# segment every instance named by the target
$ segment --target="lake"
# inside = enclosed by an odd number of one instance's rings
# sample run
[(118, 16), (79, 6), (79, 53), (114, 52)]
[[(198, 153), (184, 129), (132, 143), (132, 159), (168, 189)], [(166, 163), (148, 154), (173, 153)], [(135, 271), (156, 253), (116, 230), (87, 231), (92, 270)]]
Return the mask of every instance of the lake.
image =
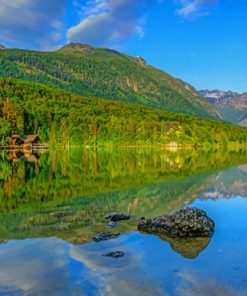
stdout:
[[(199, 295), (247, 295), (247, 163), (247, 150), (231, 151), (222, 150), (206, 151), (190, 149), (178, 151), (169, 151), (156, 148), (118, 148), (101, 149), (89, 149), (53, 150), (48, 153), (36, 154), (1, 151), (0, 159), (0, 295), (124, 295), (172, 295), (176, 296)], [(189, 243), (165, 241), (155, 235), (144, 234), (137, 231), (137, 219), (141, 217), (149, 218), (173, 212), (186, 206), (201, 208), (215, 221), (215, 232), (210, 241), (196, 241)], [(105, 228), (108, 221), (104, 218), (105, 214), (112, 211), (122, 212), (131, 215), (131, 220), (118, 222), (117, 226), (111, 229)], [(92, 238), (97, 234), (106, 231), (121, 233), (117, 238), (95, 243)], [(126, 255), (116, 259), (102, 256), (111, 251), (123, 251)]]

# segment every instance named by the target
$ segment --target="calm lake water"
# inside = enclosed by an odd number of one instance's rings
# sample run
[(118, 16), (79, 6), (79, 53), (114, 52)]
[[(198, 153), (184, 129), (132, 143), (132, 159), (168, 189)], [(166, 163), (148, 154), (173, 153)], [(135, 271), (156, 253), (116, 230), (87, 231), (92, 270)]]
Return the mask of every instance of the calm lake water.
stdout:
[[(174, 152), (155, 149), (132, 149), (67, 150), (54, 151), (41, 155), (24, 155), (13, 152), (1, 152), (0, 157), (0, 295), (130, 295), (172, 295), (176, 296), (199, 295), (247, 295), (247, 151), (203, 151), (187, 150)], [(139, 233), (136, 227), (138, 218), (143, 217), (148, 218), (172, 212), (186, 206), (194, 206), (205, 210), (215, 222), (216, 228), (211, 241), (194, 241), (190, 243), (162, 241), (158, 236)], [(107, 230), (104, 215), (112, 210), (131, 214), (131, 220), (119, 222), (115, 228)], [(117, 238), (97, 243), (92, 241), (93, 236), (104, 231), (123, 233)], [(126, 256), (116, 259), (101, 256), (110, 251), (123, 251)]]

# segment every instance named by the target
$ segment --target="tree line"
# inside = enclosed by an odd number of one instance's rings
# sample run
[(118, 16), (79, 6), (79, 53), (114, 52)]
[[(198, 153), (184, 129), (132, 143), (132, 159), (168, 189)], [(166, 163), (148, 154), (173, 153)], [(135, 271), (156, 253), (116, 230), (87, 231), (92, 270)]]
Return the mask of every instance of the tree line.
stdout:
[(227, 145), (231, 143), (247, 143), (247, 129), (242, 127), (222, 122), (202, 119), (182, 114), (171, 113), (143, 106), (120, 102), (116, 102), (100, 99), (90, 99), (39, 84), (10, 79), (1, 79), (0, 84), (0, 135), (4, 143), (11, 134), (16, 133), (22, 136), (26, 134), (38, 134), (42, 140), (54, 145), (104, 146), (111, 145), (164, 145), (173, 142), (184, 145), (210, 146), (215, 145)]

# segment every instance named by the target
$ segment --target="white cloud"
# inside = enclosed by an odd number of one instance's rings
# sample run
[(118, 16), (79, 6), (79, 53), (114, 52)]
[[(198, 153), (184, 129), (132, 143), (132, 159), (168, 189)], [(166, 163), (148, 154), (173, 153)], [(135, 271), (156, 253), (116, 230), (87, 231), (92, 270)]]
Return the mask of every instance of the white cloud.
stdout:
[(59, 45), (63, 31), (63, 17), (66, 3), (65, 0), (0, 0), (0, 39), (2, 43), (9, 44), (10, 46), (17, 47), (37, 49), (51, 49)]
[(143, 17), (151, 4), (157, 2), (157, 0), (88, 0), (85, 5), (80, 5), (79, 1), (75, 1), (76, 7), (80, 9), (80, 13), (82, 18), (79, 24), (70, 28), (67, 33), (68, 42), (69, 41), (88, 43), (96, 45), (108, 45), (122, 41), (134, 35), (138, 35), (139, 37), (143, 37), (144, 33), (143, 27), (145, 23), (145, 18)]
[(49, 239), (41, 239), (18, 241), (11, 241), (0, 247), (1, 266), (0, 273), (0, 295), (52, 295), (52, 292), (57, 291), (68, 290), (71, 286), (70, 277), (67, 262), (69, 261), (66, 257), (66, 246), (60, 239), (47, 238)]
[[(98, 46), (120, 46), (123, 41), (134, 36), (144, 37), (147, 13), (151, 6), (159, 3), (163, 5), (167, 3), (165, 0), (74, 0), (70, 2), (65, 0), (0, 0), (0, 43), (9, 47), (13, 47), (33, 49), (50, 50), (54, 49), (64, 43), (66, 35), (69, 42), (77, 42), (88, 43)], [(178, 7), (176, 13), (188, 19), (207, 14), (209, 6), (217, 2), (217, 0), (173, 0)], [(67, 24), (64, 24), (64, 18), (66, 5), (71, 5), (75, 13), (74, 19), (80, 20), (66, 31)]]
[(209, 6), (216, 4), (219, 1), (215, 0), (177, 0), (176, 2), (180, 7), (180, 8), (176, 10), (177, 14), (178, 14), (186, 18), (188, 18), (207, 15)]

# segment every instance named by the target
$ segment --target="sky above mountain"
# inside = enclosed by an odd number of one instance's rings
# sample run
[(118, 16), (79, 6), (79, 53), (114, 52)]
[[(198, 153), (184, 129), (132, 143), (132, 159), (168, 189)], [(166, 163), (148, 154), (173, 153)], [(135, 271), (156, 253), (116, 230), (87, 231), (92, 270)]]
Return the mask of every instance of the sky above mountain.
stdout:
[(247, 91), (246, 79), (247, 69), (247, 20), (246, 16), (247, 6), (247, 0), (66, 0), (0, 0), (0, 43), (8, 47), (43, 50), (53, 50), (70, 42), (88, 43), (95, 46), (115, 48), (131, 55), (141, 55), (151, 64), (168, 72), (173, 75), (189, 82), (199, 89), (212, 89), (217, 88), (225, 90)]

